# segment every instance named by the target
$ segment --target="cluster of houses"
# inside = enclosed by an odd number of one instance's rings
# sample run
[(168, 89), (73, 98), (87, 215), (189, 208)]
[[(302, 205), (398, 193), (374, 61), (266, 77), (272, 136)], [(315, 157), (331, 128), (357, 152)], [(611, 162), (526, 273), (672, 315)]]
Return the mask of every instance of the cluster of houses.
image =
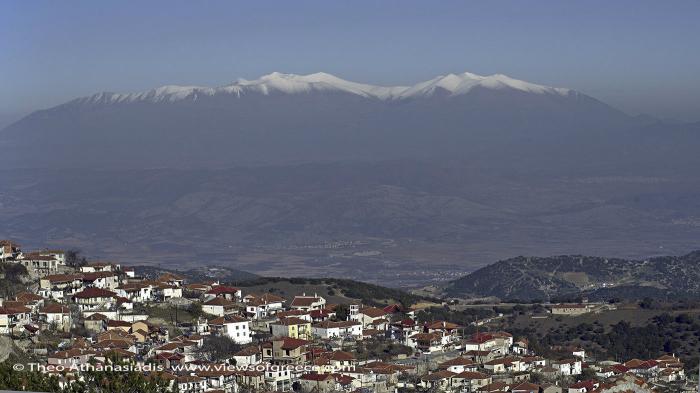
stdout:
[(64, 252), (59, 250), (45, 250), (33, 252), (23, 253), (19, 245), (13, 241), (7, 240), (0, 240), (0, 262), (10, 261), (21, 264), (27, 268), (27, 270), (39, 275), (46, 275), (58, 272), (60, 268), (66, 264)]
[[(449, 321), (419, 321), (413, 309), (397, 304), (378, 307), (359, 304), (331, 304), (321, 295), (303, 293), (287, 298), (271, 293), (246, 293), (241, 289), (215, 281), (191, 282), (178, 274), (166, 273), (156, 277), (140, 277), (134, 269), (107, 262), (97, 262), (74, 268), (66, 267), (64, 253), (57, 251), (43, 251), (24, 255), (15, 243), (0, 240), (0, 262), (20, 263), (31, 271), (37, 282), (0, 304), (0, 334), (34, 342), (34, 348), (41, 346), (42, 331), (62, 334), (57, 350), (42, 355), (47, 365), (53, 366), (44, 371), (58, 375), (64, 385), (80, 379), (79, 365), (108, 363), (115, 357), (134, 365), (156, 364), (160, 368), (147, 375), (166, 380), (174, 390), (187, 393), (257, 391), (344, 392), (384, 392), (411, 391), (547, 393), (649, 392), (657, 386), (685, 381), (683, 362), (673, 355), (643, 360), (633, 359), (624, 363), (588, 361), (582, 348), (560, 348), (559, 356), (546, 358), (534, 353), (526, 340), (502, 331), (488, 331), (466, 334), (464, 327)], [(186, 319), (168, 321), (144, 311), (151, 309), (170, 310), (191, 309), (193, 304), (202, 310)], [(394, 345), (408, 350), (398, 355), (377, 357), (358, 350), (359, 344)], [(224, 338), (235, 348), (214, 358), (209, 340)], [(40, 256), (54, 259), (36, 265)]]

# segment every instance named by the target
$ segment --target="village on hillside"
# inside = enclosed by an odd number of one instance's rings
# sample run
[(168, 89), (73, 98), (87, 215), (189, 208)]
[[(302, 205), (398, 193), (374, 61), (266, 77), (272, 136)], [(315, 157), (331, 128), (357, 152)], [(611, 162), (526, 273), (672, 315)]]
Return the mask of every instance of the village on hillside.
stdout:
[[(248, 292), (229, 283), (216, 281), (194, 281), (171, 271), (148, 278), (134, 268), (111, 262), (77, 260), (62, 250), (25, 251), (16, 243), (5, 239), (0, 242), (0, 262), (4, 267), (2, 279), (7, 281), (11, 266), (24, 269), (27, 278), (17, 292), (6, 286), (0, 296), (0, 334), (7, 358), (25, 362), (25, 372), (41, 373), (53, 380), (60, 389), (67, 389), (90, 378), (90, 370), (108, 369), (110, 365), (128, 366), (148, 380), (159, 380), (166, 391), (189, 393), (212, 392), (371, 392), (590, 393), (673, 391), (686, 392), (695, 391), (684, 371), (684, 360), (672, 353), (656, 358), (606, 360), (590, 359), (583, 348), (560, 346), (543, 355), (530, 346), (527, 339), (504, 331), (488, 331), (478, 320), (468, 327), (451, 320), (420, 320), (417, 305), (400, 304), (370, 305), (359, 303), (333, 304), (317, 293), (301, 293), (287, 298), (271, 292)], [(565, 316), (590, 312), (589, 306), (578, 304), (553, 305), (548, 312)]]

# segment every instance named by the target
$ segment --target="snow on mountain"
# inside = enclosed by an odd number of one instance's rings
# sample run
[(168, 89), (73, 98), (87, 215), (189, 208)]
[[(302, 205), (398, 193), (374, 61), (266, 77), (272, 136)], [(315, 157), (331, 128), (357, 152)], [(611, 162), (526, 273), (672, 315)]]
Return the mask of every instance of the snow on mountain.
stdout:
[(452, 74), (444, 76), (439, 76), (431, 80), (419, 83), (409, 88), (400, 94), (400, 98), (404, 98), (422, 96), (431, 96), (437, 91), (441, 89), (452, 95), (458, 95), (465, 94), (477, 87), (481, 87), (491, 89), (504, 89), (508, 88), (536, 94), (549, 94), (566, 95), (570, 93), (570, 89), (560, 88), (555, 88), (531, 83), (511, 78), (505, 75), (499, 74), (487, 76), (482, 76), (466, 72), (458, 75)]
[(240, 79), (234, 84), (217, 89), (218, 91), (238, 93), (240, 95), (248, 91), (254, 91), (263, 94), (269, 94), (274, 91), (290, 94), (311, 92), (312, 91), (338, 91), (350, 93), (366, 97), (370, 97), (383, 99), (390, 98), (398, 94), (407, 89), (407, 87), (386, 87), (357, 83), (344, 80), (333, 75), (321, 72), (307, 75), (284, 74), (275, 72), (251, 81)]
[[(579, 146), (598, 139), (592, 133), (605, 133), (599, 138), (609, 138), (609, 131), (626, 129), (640, 123), (625, 114), (591, 97), (573, 91), (539, 85), (500, 75), (481, 76), (469, 73), (443, 75), (411, 86), (379, 86), (348, 81), (326, 73), (303, 75), (272, 73), (253, 80), (240, 79), (221, 87), (165, 86), (143, 92), (126, 94), (100, 93), (51, 108), (34, 112), (0, 131), (0, 143), (7, 153), (0, 155), (0, 167), (72, 167), (128, 168), (197, 166), (214, 167), (300, 162), (415, 158), (504, 154), (519, 155), (525, 150), (519, 143), (524, 140), (541, 151), (544, 146), (554, 146), (554, 154), (560, 154), (563, 142)], [(585, 151), (593, 156), (604, 149)]]
[(443, 91), (452, 96), (463, 95), (478, 87), (496, 90), (501, 89), (510, 89), (537, 94), (552, 94), (565, 96), (572, 92), (568, 89), (549, 87), (511, 78), (501, 74), (482, 76), (470, 73), (442, 75), (427, 81), (421, 82), (411, 86), (379, 86), (348, 81), (323, 72), (306, 75), (287, 74), (274, 72), (254, 80), (240, 79), (229, 85), (213, 88), (209, 87), (168, 85), (144, 92), (123, 94), (115, 93), (99, 93), (88, 97), (80, 98), (74, 101), (78, 103), (114, 103), (149, 102), (155, 103), (172, 102), (189, 99), (196, 100), (201, 97), (219, 95), (233, 95), (240, 97), (250, 94), (258, 94), (267, 95), (276, 93), (293, 94), (316, 92), (341, 92), (381, 100), (397, 100), (424, 97), (429, 97), (439, 91)]

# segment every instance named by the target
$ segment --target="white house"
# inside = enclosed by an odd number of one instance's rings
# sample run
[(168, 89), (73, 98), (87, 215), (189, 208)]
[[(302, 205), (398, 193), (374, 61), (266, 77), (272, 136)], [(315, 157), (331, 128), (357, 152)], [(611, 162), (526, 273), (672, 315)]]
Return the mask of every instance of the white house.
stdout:
[(72, 348), (64, 351), (58, 351), (48, 357), (47, 361), (49, 365), (58, 365), (66, 367), (80, 366), (81, 365), (88, 364), (89, 360), (93, 358), (97, 354), (94, 350), (81, 348)]
[(372, 307), (364, 307), (358, 310), (356, 314), (352, 314), (350, 318), (361, 323), (363, 327), (367, 328), (371, 325), (375, 326), (382, 321), (386, 321), (387, 313), (383, 310), (378, 308)]
[(94, 287), (112, 290), (115, 290), (119, 285), (119, 278), (117, 273), (111, 272), (94, 272), (92, 273), (83, 273), (81, 278), (84, 287)]
[(93, 262), (86, 265), (80, 267), (80, 271), (83, 273), (106, 272), (115, 272), (120, 270), (120, 265), (108, 262)]
[(235, 311), (236, 307), (235, 303), (225, 299), (217, 297), (210, 300), (202, 304), (202, 311), (208, 314), (218, 316), (223, 316), (231, 313)]
[(444, 347), (442, 343), (442, 338), (439, 334), (433, 333), (416, 333), (411, 335), (406, 338), (406, 345), (412, 348), (419, 350), (424, 353), (429, 353), (442, 351)]
[(451, 359), (439, 364), (439, 369), (445, 369), (451, 372), (456, 373), (461, 373), (465, 371), (477, 371), (477, 364), (473, 361), (469, 359), (460, 356), (455, 358)]
[(48, 324), (56, 327), (56, 329), (64, 331), (69, 331), (71, 327), (72, 322), (70, 309), (66, 305), (50, 304), (40, 309), (39, 314), (41, 319)]
[(40, 255), (47, 256), (54, 258), (57, 261), (59, 266), (65, 266), (66, 262), (65, 253), (63, 250), (54, 250), (46, 249), (36, 252)]
[(210, 331), (217, 331), (229, 337), (238, 344), (247, 344), (252, 342), (250, 323), (247, 319), (233, 315), (224, 315), (209, 321)]
[(445, 347), (455, 342), (459, 339), (459, 332), (460, 326), (451, 322), (445, 321), (436, 321), (428, 323), (424, 326), (424, 330), (428, 333), (439, 334), (441, 337), (441, 342)]
[(159, 300), (166, 300), (176, 298), (182, 298), (183, 294), (183, 290), (182, 287), (177, 286), (165, 283), (159, 283), (153, 287), (153, 291), (154, 297)]
[(79, 307), (81, 311), (108, 309), (113, 305), (116, 300), (117, 294), (109, 290), (92, 287), (84, 290), (73, 295), (73, 300)]
[(10, 334), (15, 326), (21, 325), (29, 322), (30, 314), (31, 310), (27, 307), (15, 305), (11, 306), (3, 304), (5, 305), (0, 306), (0, 334)]
[(83, 285), (82, 276), (78, 274), (56, 274), (40, 278), (40, 289), (39, 293), (42, 297), (60, 300), (67, 296), (71, 296), (83, 289)]
[(292, 390), (292, 381), (298, 379), (300, 372), (295, 370), (294, 365), (279, 365), (265, 370), (265, 380), (271, 391), (280, 391), (280, 392)]
[(574, 375), (580, 375), (582, 372), (582, 364), (580, 359), (567, 359), (563, 360), (557, 360), (551, 362), (551, 367), (557, 370), (558, 374), (567, 376)]
[(234, 354), (232, 357), (235, 361), (237, 366), (245, 366), (259, 363), (261, 356), (259, 347), (256, 345), (245, 348)]
[(10, 240), (0, 240), (0, 261), (15, 260), (21, 253), (20, 245)]
[(166, 272), (157, 278), (157, 282), (163, 283), (174, 286), (179, 287), (184, 287), (185, 278), (177, 274), (173, 273)]
[(60, 261), (52, 256), (48, 255), (43, 255), (39, 253), (30, 253), (26, 254), (20, 254), (16, 261), (16, 262), (22, 264), (30, 272), (32, 272), (40, 276), (44, 276), (54, 274), (58, 272), (58, 268), (60, 265)]
[(28, 292), (24, 292), (16, 295), (15, 297), (15, 301), (20, 302), (31, 310), (32, 313), (36, 313), (40, 308), (44, 306), (44, 298), (38, 295)]
[(246, 308), (246, 314), (254, 319), (258, 319), (265, 318), (270, 315), (274, 315), (278, 311), (283, 309), (284, 298), (268, 293), (260, 295), (249, 294), (242, 298)]
[(178, 391), (185, 393), (198, 393), (206, 391), (206, 379), (196, 376), (190, 375), (177, 376)]
[(337, 337), (347, 337), (362, 338), (363, 328), (361, 323), (356, 321), (339, 321), (337, 322), (328, 320), (312, 324), (312, 333), (314, 337), (325, 339)]
[(129, 283), (123, 284), (117, 287), (116, 291), (119, 296), (131, 300), (136, 303), (148, 302), (154, 300), (153, 286), (142, 283), (136, 283)]
[(310, 311), (311, 310), (319, 310), (325, 308), (326, 300), (322, 297), (316, 295), (312, 296), (308, 296), (307, 297), (305, 293), (301, 296), (295, 296), (290, 305), (290, 308), (294, 310)]
[(205, 292), (205, 295), (211, 297), (222, 297), (228, 300), (235, 301), (242, 301), (242, 291), (238, 288), (222, 285), (217, 285), (212, 287), (212, 288)]
[(482, 333), (474, 333), (469, 339), (464, 342), (464, 350), (469, 351), (474, 350), (478, 351), (485, 350), (494, 351), (498, 350), (498, 353), (503, 354), (507, 353), (509, 349), (513, 346), (513, 338), (511, 334), (504, 332), (484, 332)]

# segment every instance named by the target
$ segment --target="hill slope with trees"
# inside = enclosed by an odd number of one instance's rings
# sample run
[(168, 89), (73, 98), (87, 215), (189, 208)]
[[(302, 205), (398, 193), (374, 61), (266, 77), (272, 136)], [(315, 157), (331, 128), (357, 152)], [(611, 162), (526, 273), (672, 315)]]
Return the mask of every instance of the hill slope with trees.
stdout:
[(492, 296), (504, 299), (555, 301), (566, 297), (586, 296), (592, 299), (633, 298), (668, 296), (681, 297), (700, 296), (700, 250), (685, 255), (656, 257), (645, 260), (634, 260), (573, 255), (567, 255), (548, 257), (518, 257), (497, 262), (482, 268), (466, 276), (451, 282), (446, 289), (447, 294), (454, 297), (469, 296), (485, 297)]

